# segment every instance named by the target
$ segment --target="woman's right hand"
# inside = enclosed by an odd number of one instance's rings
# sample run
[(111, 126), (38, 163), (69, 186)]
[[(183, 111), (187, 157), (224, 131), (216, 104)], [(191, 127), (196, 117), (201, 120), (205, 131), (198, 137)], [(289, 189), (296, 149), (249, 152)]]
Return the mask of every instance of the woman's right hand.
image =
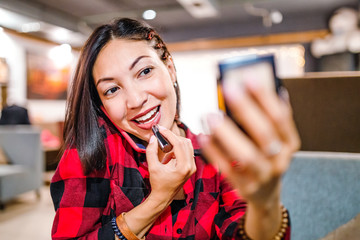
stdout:
[(184, 184), (196, 170), (196, 167), (194, 159), (194, 153), (191, 141), (188, 139), (178, 136), (169, 130), (159, 126), (160, 133), (173, 145), (172, 151), (159, 159), (160, 154), (162, 157), (162, 152), (158, 152), (158, 143), (155, 136), (151, 137), (146, 150), (146, 156), (148, 164), (149, 175), (149, 179), (151, 186), (151, 193), (142, 203), (126, 213), (125, 220), (130, 230), (140, 238), (141, 238), (145, 235), (156, 220), (171, 203), (174, 198)]
[[(148, 164), (149, 174), (149, 178), (152, 190), (151, 191), (151, 195), (160, 201), (167, 201), (169, 205), (183, 185), (191, 176), (196, 171), (196, 167), (194, 157), (194, 152), (192, 144), (189, 139), (176, 135), (171, 131), (163, 127), (159, 126), (160, 133), (173, 145), (172, 152), (168, 153), (172, 156), (170, 160), (165, 161), (165, 164), (158, 156), (158, 143), (154, 134), (150, 139), (146, 151), (146, 156)], [(169, 158), (168, 154), (165, 158)]]

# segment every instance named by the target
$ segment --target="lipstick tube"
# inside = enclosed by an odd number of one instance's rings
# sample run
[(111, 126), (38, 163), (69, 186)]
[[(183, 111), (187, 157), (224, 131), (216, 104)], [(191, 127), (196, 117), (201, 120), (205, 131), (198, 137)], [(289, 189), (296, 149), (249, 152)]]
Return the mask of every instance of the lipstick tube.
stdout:
[(159, 129), (157, 125), (153, 125), (152, 128), (152, 130), (154, 134), (158, 141), (160, 149), (165, 153), (169, 152), (171, 151), (173, 147), (167, 140), (167, 139), (160, 134)]

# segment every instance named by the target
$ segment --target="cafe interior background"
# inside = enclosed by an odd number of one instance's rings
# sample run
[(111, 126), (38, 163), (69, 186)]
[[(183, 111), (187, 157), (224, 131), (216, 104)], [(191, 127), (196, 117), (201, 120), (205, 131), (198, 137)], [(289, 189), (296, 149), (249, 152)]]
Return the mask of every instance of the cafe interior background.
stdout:
[[(50, 239), (51, 222), (54, 214), (48, 191), (48, 185), (56, 164), (57, 155), (62, 143), (62, 131), (67, 93), (81, 48), (89, 35), (99, 24), (107, 22), (116, 17), (130, 17), (144, 20), (157, 29), (167, 44), (175, 62), (182, 98), (181, 119), (196, 133), (202, 133), (201, 116), (218, 109), (216, 82), (218, 75), (218, 62), (226, 58), (251, 54), (274, 54), (276, 72), (289, 92), (295, 120), (302, 140), (301, 152), (312, 153), (343, 154), (356, 162), (355, 169), (359, 169), (360, 135), (360, 53), (359, 1), (355, 0), (201, 0), (75, 0), (0, 0), (0, 68), (1, 108), (16, 105), (27, 109), (32, 128), (38, 129), (37, 138), (40, 144), (40, 189), (34, 194), (28, 189), (14, 194), (9, 198), (1, 199), (1, 190), (8, 174), (1, 168), (12, 163), (6, 148), (10, 133), (25, 131), (3, 126), (5, 130), (0, 129), (2, 147), (0, 152), (7, 163), (0, 165), (0, 239), (17, 239), (19, 232), (13, 226), (25, 216), (35, 224), (38, 220), (31, 220), (41, 211), (42, 231), (31, 230), (30, 239)], [(346, 216), (317, 235), (310, 233), (306, 239), (337, 239), (334, 234), (346, 226), (351, 230), (345, 232), (348, 237), (358, 233), (353, 226), (359, 226), (358, 208), (352, 210), (352, 217)], [(360, 206), (359, 197), (349, 198), (349, 202)], [(9, 179), (9, 185), (12, 189), (16, 183)], [(26, 151), (18, 144), (18, 152)], [(359, 188), (354, 190), (359, 194)]]

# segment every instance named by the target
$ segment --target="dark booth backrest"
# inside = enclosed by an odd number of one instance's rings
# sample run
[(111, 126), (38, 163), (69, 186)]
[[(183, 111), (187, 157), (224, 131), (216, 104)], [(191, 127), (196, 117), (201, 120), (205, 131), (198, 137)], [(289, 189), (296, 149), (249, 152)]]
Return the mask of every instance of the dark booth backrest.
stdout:
[(325, 151), (348, 152), (360, 152), (360, 75), (358, 76), (342, 73), (344, 75), (339, 77), (329, 76), (316, 76), (292, 79), (283, 79), (284, 85), (288, 89), (290, 96), (290, 100), (293, 108), (295, 121), (302, 141), (301, 150), (308, 151)]

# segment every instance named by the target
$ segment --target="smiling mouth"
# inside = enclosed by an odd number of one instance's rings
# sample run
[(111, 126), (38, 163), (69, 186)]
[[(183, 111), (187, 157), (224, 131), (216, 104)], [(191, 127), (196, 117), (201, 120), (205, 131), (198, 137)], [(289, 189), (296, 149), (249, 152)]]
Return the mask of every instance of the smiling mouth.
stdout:
[(157, 107), (150, 111), (146, 114), (138, 118), (134, 119), (135, 122), (139, 124), (145, 124), (150, 122), (154, 120), (157, 115), (159, 114), (159, 110), (160, 106)]

